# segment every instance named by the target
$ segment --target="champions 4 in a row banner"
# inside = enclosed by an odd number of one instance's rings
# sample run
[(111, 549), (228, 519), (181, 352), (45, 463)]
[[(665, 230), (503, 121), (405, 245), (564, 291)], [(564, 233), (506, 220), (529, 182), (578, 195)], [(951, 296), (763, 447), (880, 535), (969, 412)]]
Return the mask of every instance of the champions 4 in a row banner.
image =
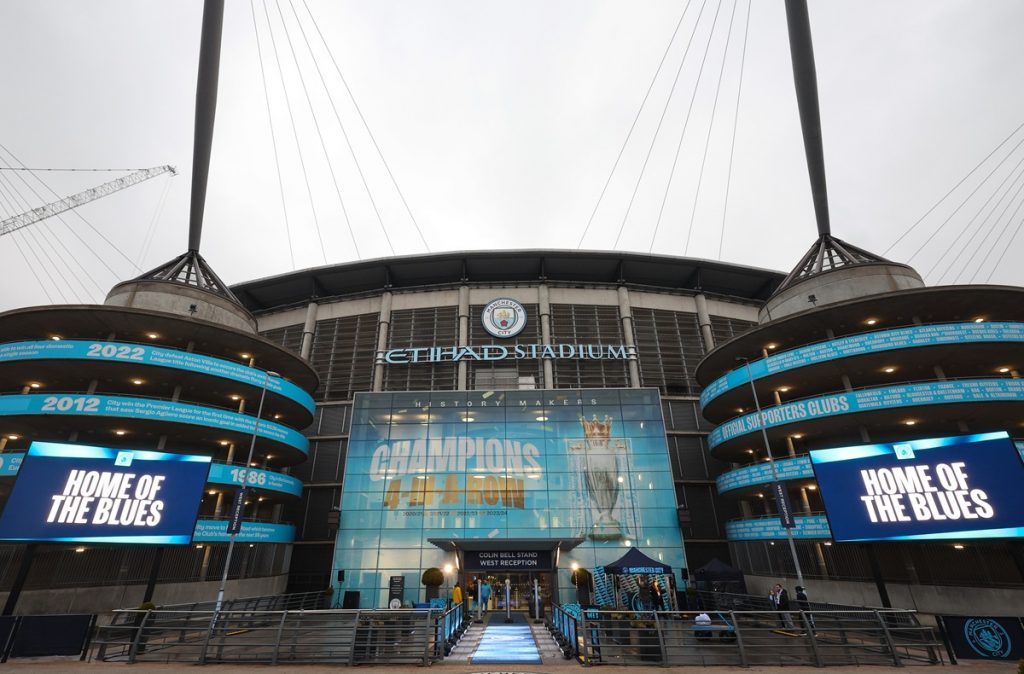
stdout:
[(923, 439), (811, 451), (810, 457), (824, 502), (834, 541), (975, 539), (1024, 537), (1024, 461), (1006, 431), (962, 436)]
[(25, 457), (12, 491), (0, 518), (0, 540), (108, 543), (186, 544), (192, 540), (200, 502), (210, 467), (210, 457), (34, 441)]

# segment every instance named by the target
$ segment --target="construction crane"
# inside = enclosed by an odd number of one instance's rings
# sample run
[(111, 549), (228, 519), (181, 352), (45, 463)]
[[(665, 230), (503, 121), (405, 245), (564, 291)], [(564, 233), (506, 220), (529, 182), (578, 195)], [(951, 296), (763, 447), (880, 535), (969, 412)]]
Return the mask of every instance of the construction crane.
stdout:
[(140, 170), (90, 189), (75, 194), (62, 199), (0, 221), (0, 236), (6, 235), (32, 224), (75, 208), (82, 205), (166, 173), (177, 175), (176, 167), (165, 165)]

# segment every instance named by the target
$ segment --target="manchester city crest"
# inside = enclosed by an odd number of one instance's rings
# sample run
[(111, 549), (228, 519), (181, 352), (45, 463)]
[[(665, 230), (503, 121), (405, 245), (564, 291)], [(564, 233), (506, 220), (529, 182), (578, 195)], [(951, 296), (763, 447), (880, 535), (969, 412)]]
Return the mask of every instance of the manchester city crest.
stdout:
[(527, 315), (523, 306), (514, 300), (506, 298), (500, 298), (492, 301), (485, 306), (482, 313), (482, 323), (485, 330), (491, 335), (498, 338), (510, 338), (519, 334), (525, 328)]
[(964, 635), (967, 642), (973, 650), (983, 657), (990, 658), (1005, 658), (1009, 655), (1012, 645), (1010, 637), (1004, 627), (994, 620), (986, 618), (973, 618), (964, 621)]

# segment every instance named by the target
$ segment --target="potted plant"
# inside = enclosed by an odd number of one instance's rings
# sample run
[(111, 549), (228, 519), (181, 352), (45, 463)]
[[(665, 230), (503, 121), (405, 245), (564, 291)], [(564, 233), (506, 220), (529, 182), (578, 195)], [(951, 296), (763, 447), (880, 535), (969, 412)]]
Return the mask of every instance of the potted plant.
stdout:
[(438, 598), (439, 594), (438, 588), (444, 583), (444, 576), (442, 571), (434, 566), (423, 571), (422, 582), (426, 589), (426, 597), (427, 601)]

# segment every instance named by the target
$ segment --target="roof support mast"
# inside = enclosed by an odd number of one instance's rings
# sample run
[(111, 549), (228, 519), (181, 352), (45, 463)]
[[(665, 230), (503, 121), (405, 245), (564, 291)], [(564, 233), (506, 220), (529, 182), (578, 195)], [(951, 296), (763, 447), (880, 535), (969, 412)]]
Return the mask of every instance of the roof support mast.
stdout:
[(786, 11), (794, 79), (805, 151), (819, 236), (830, 235), (830, 222), (827, 193), (815, 62), (806, 0), (785, 0)]
[(205, 0), (202, 24), (198, 76), (196, 94), (193, 161), (188, 250), (198, 253), (200, 246), (213, 137), (216, 108), (224, 5), (224, 0)]

